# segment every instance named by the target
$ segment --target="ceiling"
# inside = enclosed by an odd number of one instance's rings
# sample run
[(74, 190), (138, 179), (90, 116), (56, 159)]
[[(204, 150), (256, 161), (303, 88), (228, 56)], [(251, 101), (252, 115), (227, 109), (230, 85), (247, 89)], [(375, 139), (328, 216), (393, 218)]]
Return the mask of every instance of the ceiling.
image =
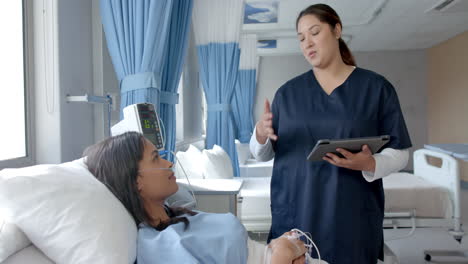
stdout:
[[(259, 39), (277, 39), (277, 47), (272, 49), (258, 48), (259, 55), (276, 55), (296, 53), (300, 52), (295, 30), (295, 20), (300, 11), (309, 5), (317, 3), (324, 3), (329, 5), (337, 11), (343, 23), (343, 32), (345, 40), (353, 51), (400, 50), (409, 50), (429, 48), (468, 30), (468, 0), (325, 0), (321, 1), (301, 0), (278, 0), (276, 5), (271, 8), (273, 0), (247, 0), (246, 2), (252, 7), (262, 8), (263, 11), (252, 18), (266, 22), (277, 11), (277, 22), (271, 23), (243, 24), (243, 33), (256, 33)], [(438, 12), (430, 9), (444, 2), (445, 6)], [(261, 4), (266, 2), (266, 6)]]

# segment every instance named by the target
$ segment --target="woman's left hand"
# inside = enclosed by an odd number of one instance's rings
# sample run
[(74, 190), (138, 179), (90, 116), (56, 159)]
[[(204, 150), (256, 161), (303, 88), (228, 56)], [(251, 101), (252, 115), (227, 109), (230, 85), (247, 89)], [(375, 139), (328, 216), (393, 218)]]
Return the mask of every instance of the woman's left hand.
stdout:
[(341, 158), (336, 155), (332, 153), (327, 153), (323, 159), (336, 166), (354, 170), (375, 172), (375, 160), (368, 146), (364, 145), (361, 152), (356, 153), (352, 153), (344, 149), (338, 148), (337, 151), (345, 157)]

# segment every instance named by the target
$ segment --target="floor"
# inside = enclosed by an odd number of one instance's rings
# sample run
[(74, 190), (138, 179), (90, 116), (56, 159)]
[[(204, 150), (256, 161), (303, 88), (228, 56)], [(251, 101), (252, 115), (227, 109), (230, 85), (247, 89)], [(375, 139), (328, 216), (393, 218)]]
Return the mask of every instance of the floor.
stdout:
[[(417, 229), (413, 236), (404, 239), (385, 242), (389, 248), (394, 252), (398, 259), (400, 264), (412, 264), (435, 263), (468, 263), (468, 258), (433, 258), (433, 262), (426, 262), (424, 259), (424, 250), (432, 249), (441, 250), (459, 250), (468, 252), (468, 237), (466, 236), (462, 239), (462, 243), (458, 243), (453, 237), (449, 235), (446, 229), (442, 228), (427, 228), (423, 229)], [(398, 230), (384, 230), (384, 234), (386, 238), (404, 235), (408, 231), (403, 229)], [(468, 226), (466, 223), (464, 226)], [(460, 261), (458, 262), (452, 262), (454, 261)]]

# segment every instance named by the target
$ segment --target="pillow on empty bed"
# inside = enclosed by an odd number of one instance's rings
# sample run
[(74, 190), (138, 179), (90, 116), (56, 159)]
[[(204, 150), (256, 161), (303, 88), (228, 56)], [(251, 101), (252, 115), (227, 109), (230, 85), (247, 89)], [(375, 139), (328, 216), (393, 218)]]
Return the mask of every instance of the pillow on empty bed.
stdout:
[(176, 170), (175, 175), (178, 177), (176, 178), (185, 179), (185, 173), (188, 178), (203, 178), (202, 163), (202, 152), (193, 145), (189, 145), (189, 148), (184, 152), (179, 150), (176, 154), (178, 161), (176, 165)]
[(236, 138), (235, 142), (237, 154), (238, 154), (238, 158), (239, 164), (246, 164), (247, 160), (249, 159), (251, 154), (250, 151), (249, 143), (242, 143), (238, 140)]
[(96, 263), (100, 264), (117, 263), (133, 263), (136, 258), (136, 224), (124, 207), (112, 193), (88, 171), (82, 159), (58, 165), (41, 165), (18, 169), (5, 169), (0, 172), (0, 213), (4, 215), (19, 227), (36, 246), (55, 263)]
[(228, 179), (233, 178), (233, 172), (232, 163), (230, 158), (228, 154), (218, 145), (214, 145), (212, 149), (203, 149), (202, 153), (203, 175), (205, 179)]

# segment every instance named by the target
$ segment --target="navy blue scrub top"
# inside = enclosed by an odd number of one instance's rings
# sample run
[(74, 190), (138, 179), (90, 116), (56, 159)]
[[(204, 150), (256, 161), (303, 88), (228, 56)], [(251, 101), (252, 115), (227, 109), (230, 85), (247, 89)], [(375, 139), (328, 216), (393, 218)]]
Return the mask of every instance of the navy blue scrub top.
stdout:
[(307, 161), (306, 157), (319, 139), (334, 139), (391, 135), (390, 142), (383, 148), (405, 149), (411, 147), (411, 143), (395, 89), (384, 77), (371, 71), (356, 67), (345, 82), (328, 95), (322, 88), (316, 79), (312, 70), (294, 78), (278, 89), (272, 103), (273, 127), (279, 139), (273, 145), (275, 156), (271, 186), (272, 225), (268, 240), (281, 236), (284, 232), (297, 228), (310, 233), (321, 253), (322, 258), (330, 263), (375, 264), (378, 258), (383, 259), (383, 239), (384, 193), (381, 179), (369, 183), (362, 177), (362, 172), (337, 167), (325, 161), (313, 162)]

